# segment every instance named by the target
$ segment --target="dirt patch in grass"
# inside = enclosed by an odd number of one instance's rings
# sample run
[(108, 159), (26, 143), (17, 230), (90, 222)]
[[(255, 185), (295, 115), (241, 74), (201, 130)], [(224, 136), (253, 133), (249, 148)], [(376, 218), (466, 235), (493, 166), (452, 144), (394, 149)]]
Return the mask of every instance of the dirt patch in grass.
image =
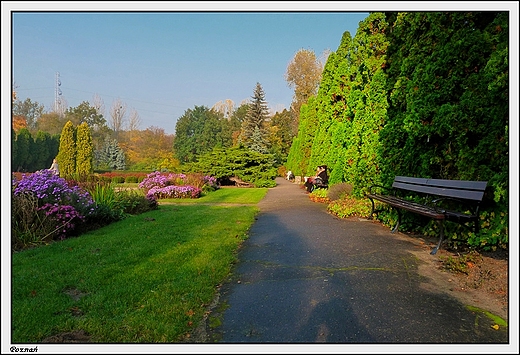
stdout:
[(440, 255), (444, 255), (441, 266), (444, 271), (450, 260), (460, 260), (460, 264), (464, 266), (462, 270), (448, 270), (450, 277), (453, 281), (454, 287), (462, 292), (473, 293), (479, 302), (489, 307), (496, 314), (507, 320), (509, 287), (509, 260), (507, 251), (501, 251), (484, 253), (477, 253), (468, 257), (468, 254), (459, 254), (447, 251)]
[(467, 306), (477, 307), (498, 316), (507, 322), (509, 314), (509, 259), (508, 252), (504, 250), (493, 252), (467, 252), (463, 253), (441, 248), (434, 257), (428, 253), (437, 242), (432, 240), (431, 243), (419, 242), (415, 255), (424, 262), (419, 268), (420, 274), (427, 277), (429, 282), (422, 284), (421, 287), (436, 292), (446, 293), (456, 298), (462, 303)]
[(88, 334), (83, 330), (75, 330), (77, 331), (66, 332), (58, 334), (45, 338), (41, 343), (90, 343), (91, 338), (89, 334)]

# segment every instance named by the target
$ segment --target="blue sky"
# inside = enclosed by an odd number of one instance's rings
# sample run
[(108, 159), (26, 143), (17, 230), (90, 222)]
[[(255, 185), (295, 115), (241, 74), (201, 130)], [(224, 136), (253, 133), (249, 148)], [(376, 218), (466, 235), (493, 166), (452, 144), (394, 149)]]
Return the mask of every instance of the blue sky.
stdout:
[(56, 73), (59, 73), (61, 96), (71, 108), (85, 101), (93, 102), (94, 94), (102, 98), (107, 119), (114, 100), (119, 99), (127, 105), (127, 113), (133, 108), (139, 113), (142, 129), (152, 126), (163, 128), (166, 133), (174, 134), (176, 120), (188, 109), (201, 105), (212, 107), (216, 102), (231, 99), (237, 104), (251, 97), (257, 82), (262, 85), (268, 106), (274, 110), (289, 108), (293, 93), (284, 78), (287, 66), (299, 49), (310, 49), (319, 56), (326, 50), (336, 51), (344, 32), (349, 31), (354, 37), (360, 21), (367, 17), (369, 12), (261, 12), (190, 12), (115, 12), (14, 12), (12, 19), (12, 78), (20, 100), (31, 99), (50, 109), (55, 101)]
[[(55, 100), (56, 76), (59, 72), (61, 96), (69, 107), (74, 107), (85, 101), (93, 102), (95, 94), (103, 100), (106, 119), (115, 100), (120, 99), (127, 107), (127, 115), (134, 109), (138, 112), (141, 122), (140, 129), (156, 126), (164, 129), (167, 134), (174, 134), (176, 121), (187, 110), (201, 105), (212, 107), (215, 103), (229, 99), (238, 105), (244, 100), (250, 99), (257, 82), (262, 85), (268, 105), (274, 112), (289, 107), (294, 93), (284, 78), (287, 66), (299, 49), (310, 49), (320, 56), (325, 50), (336, 51), (345, 30), (355, 37), (359, 22), (368, 16), (369, 11), (403, 11), (451, 9), (479, 10), (493, 10), (500, 9), (495, 2), (450, 2), (440, 5), (435, 2), (343, 2), (184, 2), (104, 2), (98, 3), (80, 2), (37, 2), (31, 3), (2, 1), (2, 47), (4, 53), (6, 40), (10, 43), (11, 58), (10, 75), (20, 100), (30, 99), (44, 105), (49, 111)], [(509, 3), (500, 7), (509, 10), (513, 5)]]

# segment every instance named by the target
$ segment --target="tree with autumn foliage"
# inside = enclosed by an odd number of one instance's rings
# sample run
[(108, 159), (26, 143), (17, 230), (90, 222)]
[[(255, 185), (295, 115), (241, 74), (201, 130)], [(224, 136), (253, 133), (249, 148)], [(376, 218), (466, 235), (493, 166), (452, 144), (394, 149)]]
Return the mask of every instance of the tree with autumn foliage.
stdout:
[(172, 149), (174, 136), (170, 134), (166, 134), (164, 129), (152, 126), (142, 131), (137, 130), (121, 131), (119, 135), (119, 145), (124, 151), (126, 156), (128, 169), (138, 171), (152, 171), (156, 170), (161, 171), (174, 171), (179, 167), (179, 162), (174, 156)]
[[(33, 102), (29, 97), (23, 101), (17, 100), (13, 101), (12, 111), (13, 123), (14, 125), (16, 120), (16, 126), (22, 125), (28, 128), (33, 134), (36, 133), (37, 125), (37, 121), (41, 116), (44, 112), (44, 105), (37, 102)], [(21, 122), (25, 120), (25, 126)]]
[(50, 133), (52, 135), (56, 134), (60, 135), (64, 126), (67, 121), (66, 119), (55, 112), (48, 112), (50, 113), (45, 113), (41, 115), (37, 122), (37, 129), (43, 131)]
[(306, 49), (300, 49), (295, 55), (287, 67), (285, 78), (289, 87), (294, 89), (293, 100), (291, 104), (291, 111), (293, 118), (293, 122), (292, 127), (293, 131), (293, 135), (295, 135), (297, 131), (300, 113), (300, 108), (302, 104), (306, 103), (309, 98), (316, 95), (317, 93), (320, 82), (323, 69), (323, 65), (316, 56), (314, 51)]
[(285, 163), (294, 136), (292, 132), (292, 116), (289, 110), (285, 109), (281, 112), (276, 112), (270, 119), (268, 124), (270, 152), (275, 158), (277, 165), (281, 165)]

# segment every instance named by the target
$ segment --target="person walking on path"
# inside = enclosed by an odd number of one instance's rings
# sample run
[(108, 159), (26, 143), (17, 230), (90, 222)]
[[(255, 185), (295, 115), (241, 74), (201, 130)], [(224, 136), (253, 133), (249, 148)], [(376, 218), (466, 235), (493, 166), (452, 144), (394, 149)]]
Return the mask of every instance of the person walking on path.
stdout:
[(508, 344), (508, 329), (494, 329), (492, 320), (468, 307), (456, 297), (454, 290), (439, 286), (447, 275), (434, 268), (432, 260), (424, 245), (412, 242), (398, 233), (393, 234), (381, 224), (360, 218), (344, 220), (327, 213), (326, 205), (312, 202), (303, 190), (283, 178), (277, 178), (277, 186), (269, 190), (259, 205), (260, 211), (247, 239), (242, 245), (232, 277), (220, 288), (218, 303), (210, 315), (222, 321), (216, 329), (208, 327), (207, 342), (232, 343), (309, 343), (376, 344), (380, 343), (427, 344), (430, 351), (437, 344), (449, 343), (468, 344), (494, 344), (491, 353), (500, 351), (499, 344)]

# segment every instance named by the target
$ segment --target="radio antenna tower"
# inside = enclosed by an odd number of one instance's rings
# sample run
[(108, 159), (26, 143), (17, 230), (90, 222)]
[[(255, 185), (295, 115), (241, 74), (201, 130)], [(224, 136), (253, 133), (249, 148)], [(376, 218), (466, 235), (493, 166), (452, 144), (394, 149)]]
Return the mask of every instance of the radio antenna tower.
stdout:
[(58, 72), (56, 72), (55, 85), (55, 110), (57, 113), (61, 113), (61, 98), (62, 92), (60, 88), (61, 84), (60, 77), (60, 73)]

